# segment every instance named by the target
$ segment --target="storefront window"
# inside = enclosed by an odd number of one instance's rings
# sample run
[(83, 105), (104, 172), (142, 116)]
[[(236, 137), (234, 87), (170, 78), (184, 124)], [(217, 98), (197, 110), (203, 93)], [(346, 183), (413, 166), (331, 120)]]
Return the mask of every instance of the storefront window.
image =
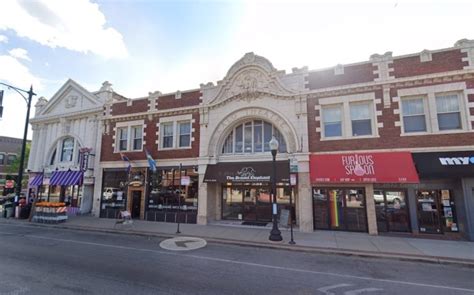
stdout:
[[(198, 196), (198, 174), (193, 167), (186, 167), (181, 170), (177, 169), (161, 169), (156, 171), (156, 173), (150, 173), (149, 186), (149, 193), (146, 205), (146, 219), (152, 221), (176, 222), (178, 217), (182, 223), (196, 223), (197, 216)], [(181, 179), (183, 179), (183, 186), (182, 184)]]
[(379, 232), (410, 232), (410, 227), (409, 216), (407, 204), (407, 199), (405, 191), (375, 189), (374, 192), (374, 198), (376, 211), (377, 227)]
[(417, 203), (417, 207), (419, 228), (420, 232), (429, 233), (458, 232), (459, 231), (457, 223), (454, 200), (451, 190), (416, 190)]
[(331, 229), (336, 230), (338, 229), (352, 231), (367, 231), (367, 221), (365, 205), (365, 193), (363, 189), (334, 189), (328, 188), (323, 189), (313, 188), (313, 203), (314, 225), (314, 229)]
[(126, 171), (122, 170), (105, 170), (103, 176), (103, 184), (101, 200), (101, 206), (100, 217), (109, 218), (116, 218), (121, 210), (126, 210), (127, 194), (127, 175)]

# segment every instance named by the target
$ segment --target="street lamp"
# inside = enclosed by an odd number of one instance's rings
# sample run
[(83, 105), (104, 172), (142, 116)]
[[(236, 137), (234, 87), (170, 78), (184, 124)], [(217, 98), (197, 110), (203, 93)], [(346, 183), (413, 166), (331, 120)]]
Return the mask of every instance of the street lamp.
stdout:
[[(24, 133), (21, 152), (20, 165), (18, 173), (18, 181), (16, 190), (16, 194), (19, 199), (22, 187), (22, 182), (24, 166), (25, 153), (28, 127), (29, 123), (29, 118), (31, 106), (32, 99), (35, 94), (31, 85), (29, 91), (21, 89), (5, 83), (0, 82), (0, 84), (8, 87), (8, 89), (12, 89), (22, 96), (27, 104), (27, 109), (26, 120), (24, 129)], [(24, 93), (28, 94), (27, 98), (23, 93)]]
[(276, 188), (276, 155), (278, 150), (279, 144), (274, 135), (269, 142), (269, 146), (271, 151), (272, 157), (272, 186), (272, 212), (273, 226), (269, 238), (270, 241), (282, 241), (281, 231), (278, 228), (277, 217), (278, 209), (277, 211)]

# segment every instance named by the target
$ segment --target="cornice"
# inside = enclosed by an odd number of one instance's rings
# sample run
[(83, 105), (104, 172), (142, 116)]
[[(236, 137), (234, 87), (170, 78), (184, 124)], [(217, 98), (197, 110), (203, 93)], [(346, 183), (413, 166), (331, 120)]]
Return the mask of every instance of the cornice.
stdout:
[(171, 116), (191, 113), (199, 110), (200, 106), (196, 105), (197, 106), (179, 108), (163, 110), (150, 111), (132, 114), (116, 115), (105, 116), (101, 118), (101, 120), (111, 122), (116, 122), (133, 120), (138, 119), (152, 118), (160, 116)]
[(67, 113), (63, 115), (64, 114), (54, 114), (47, 116), (33, 117), (35, 118), (30, 119), (30, 123), (33, 124), (39, 124), (46, 123), (55, 122), (60, 120), (60, 118), (74, 119), (78, 119), (90, 116), (91, 115), (97, 115), (97, 114), (101, 115), (103, 112), (103, 108), (102, 106), (91, 109), (83, 110), (80, 111)]

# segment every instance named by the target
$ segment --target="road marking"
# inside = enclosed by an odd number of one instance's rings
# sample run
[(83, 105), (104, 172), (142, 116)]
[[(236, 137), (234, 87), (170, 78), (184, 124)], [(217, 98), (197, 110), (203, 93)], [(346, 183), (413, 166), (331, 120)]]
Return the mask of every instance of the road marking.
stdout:
[(336, 284), (338, 285), (333, 285), (324, 287), (317, 289), (319, 291), (327, 295), (334, 295), (337, 293), (329, 292), (329, 290), (330, 290), (339, 288), (353, 286), (350, 284)]
[(166, 255), (170, 255), (206, 260), (229, 263), (230, 264), (235, 264), (280, 270), (311, 274), (322, 275), (344, 278), (356, 279), (368, 281), (381, 282), (404, 285), (449, 290), (474, 293), (474, 289), (461, 288), (439, 285), (433, 285), (421, 283), (384, 279), (381, 279), (366, 277), (343, 274), (308, 270), (261, 264), (249, 262), (236, 261), (227, 259), (187, 254), (179, 254), (171, 252), (158, 250), (138, 248), (98, 243), (67, 239), (52, 238), (48, 237), (26, 234), (28, 235), (20, 235), (24, 238), (33, 238), (51, 240), (88, 245), (106, 247), (127, 250), (131, 250), (161, 254)]
[(194, 250), (205, 247), (207, 243), (204, 239), (191, 237), (175, 237), (177, 238), (167, 239), (162, 241), (159, 245), (162, 248), (167, 250), (176, 251), (187, 251)]
[(355, 295), (363, 293), (370, 292), (383, 291), (383, 289), (377, 288), (364, 288), (362, 289), (352, 290), (344, 292), (344, 295)]

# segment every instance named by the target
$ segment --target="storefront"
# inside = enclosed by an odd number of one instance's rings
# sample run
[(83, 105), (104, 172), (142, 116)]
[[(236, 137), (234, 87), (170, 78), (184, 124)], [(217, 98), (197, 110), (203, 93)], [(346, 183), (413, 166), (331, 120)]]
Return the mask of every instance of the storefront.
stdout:
[[(264, 225), (272, 220), (272, 201), (271, 196), (272, 174), (272, 161), (266, 162), (239, 162), (219, 163), (215, 165), (208, 165), (204, 178), (204, 182), (218, 186), (221, 192), (220, 197), (221, 208), (220, 219), (238, 221), (245, 225)], [(294, 189), (289, 183), (289, 161), (276, 161), (276, 198), (279, 210), (290, 210), (294, 216), (294, 210), (295, 206), (290, 207), (290, 193), (294, 199), (295, 193)]]
[(474, 237), (474, 151), (461, 151), (453, 152), (414, 153), (413, 156), (420, 178), (420, 185), (414, 187), (414, 194), (416, 198), (416, 204), (417, 228), (420, 234), (424, 233), (442, 235), (448, 238), (466, 238), (473, 241)]
[(405, 185), (411, 183), (418, 183), (419, 179), (410, 153), (406, 152), (389, 152), (385, 153), (362, 153), (340, 154), (310, 155), (310, 175), (312, 186), (313, 214), (314, 230), (323, 229), (367, 232), (374, 234), (381, 232), (409, 232), (411, 229)]
[(167, 222), (196, 223), (197, 215), (198, 190), (197, 186), (198, 182), (198, 175), (194, 167), (160, 167), (154, 172), (150, 171), (147, 167), (137, 168), (131, 168), (130, 172), (123, 168), (117, 169), (104, 169), (102, 181), (102, 195), (100, 217), (105, 218), (117, 218), (120, 212), (126, 210), (131, 213), (132, 218), (153, 221)]

